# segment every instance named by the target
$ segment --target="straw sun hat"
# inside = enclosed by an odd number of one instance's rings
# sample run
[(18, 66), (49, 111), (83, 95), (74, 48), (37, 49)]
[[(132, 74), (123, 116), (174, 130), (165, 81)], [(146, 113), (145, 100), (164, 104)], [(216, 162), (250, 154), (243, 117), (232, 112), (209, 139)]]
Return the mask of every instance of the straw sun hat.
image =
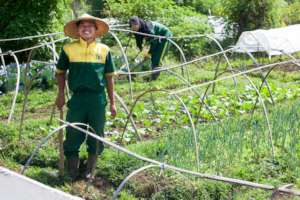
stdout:
[(74, 20), (69, 21), (64, 27), (64, 31), (65, 35), (75, 39), (79, 38), (78, 29), (78, 22), (85, 20), (90, 20), (94, 21), (97, 28), (96, 33), (96, 37), (99, 37), (105, 34), (109, 31), (109, 26), (106, 22), (99, 18), (92, 16), (88, 14), (84, 14)]

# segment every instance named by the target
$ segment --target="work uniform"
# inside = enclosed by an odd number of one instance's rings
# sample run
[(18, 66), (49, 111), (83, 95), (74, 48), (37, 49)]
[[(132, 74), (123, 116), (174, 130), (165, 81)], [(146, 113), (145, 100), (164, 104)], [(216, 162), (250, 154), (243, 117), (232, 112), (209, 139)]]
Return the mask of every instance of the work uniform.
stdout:
[[(62, 73), (68, 70), (68, 84), (71, 91), (73, 93), (71, 98), (67, 103), (68, 111), (66, 119), (69, 123), (78, 122), (88, 124), (98, 135), (103, 136), (104, 132), (105, 116), (105, 108), (107, 104), (105, 89), (106, 85), (106, 76), (111, 76), (115, 75), (115, 68), (111, 54), (108, 47), (106, 45), (94, 42), (88, 45), (87, 42), (80, 38), (79, 40), (65, 45), (62, 50), (57, 65), (57, 73)], [(64, 142), (64, 153), (67, 158), (74, 157), (78, 157), (80, 147), (86, 138), (85, 134), (68, 126), (66, 130), (66, 138)], [(103, 150), (103, 144), (88, 136), (86, 141), (87, 145), (87, 150), (89, 154), (100, 154)]]
[[(167, 39), (163, 39), (144, 36), (144, 37), (138, 36), (136, 36), (136, 43), (138, 48), (141, 49), (143, 48), (143, 37), (147, 38), (145, 39), (150, 42), (150, 48), (149, 53), (151, 56), (151, 63), (152, 69), (154, 69), (160, 65), (161, 61), (165, 54), (168, 48), (169, 43)], [(153, 27), (150, 31), (150, 34), (159, 36), (172, 37), (172, 34), (170, 30), (165, 26), (157, 22), (151, 22)]]

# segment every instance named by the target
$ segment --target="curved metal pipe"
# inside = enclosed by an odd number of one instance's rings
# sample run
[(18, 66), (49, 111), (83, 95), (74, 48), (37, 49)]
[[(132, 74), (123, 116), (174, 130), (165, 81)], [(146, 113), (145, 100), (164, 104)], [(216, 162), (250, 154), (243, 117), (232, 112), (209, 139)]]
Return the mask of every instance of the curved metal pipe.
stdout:
[(26, 105), (28, 100), (28, 96), (32, 85), (32, 80), (29, 80), (28, 84), (27, 82), (27, 78), (28, 78), (27, 74), (29, 71), (30, 64), (32, 57), (34, 49), (30, 50), (27, 60), (26, 66), (24, 74), (24, 99), (22, 108), (20, 124), (19, 129), (19, 140), (21, 140), (22, 130), (25, 114)]
[(259, 97), (260, 103), (261, 103), (263, 107), (264, 113), (268, 128), (269, 137), (269, 141), (271, 145), (272, 154), (274, 161), (275, 159), (275, 151), (273, 141), (272, 130), (269, 119), (267, 109), (264, 102), (259, 90), (257, 88), (250, 78), (246, 75), (243, 76), (246, 77), (252, 86), (255, 90), (257, 94)]
[[(219, 52), (217, 53), (216, 53), (200, 57), (190, 61), (188, 61), (185, 63), (176, 64), (176, 65), (168, 67), (162, 68), (161, 66), (159, 69), (153, 70), (144, 71), (134, 72), (129, 72), (131, 73), (125, 72), (121, 72), (118, 74), (127, 75), (129, 74), (134, 75), (143, 75), (152, 74), (154, 72), (160, 72), (173, 69), (182, 67), (183, 66), (187, 66), (193, 63), (199, 62), (206, 59), (223, 54), (223, 52)], [(225, 50), (224, 52), (227, 52), (232, 50), (232, 48)]]
[[(258, 62), (255, 58), (251, 52), (250, 52), (245, 48), (243, 48), (243, 49), (253, 62), (256, 66), (257, 67), (259, 67), (260, 66)], [(266, 86), (270, 95), (273, 106), (275, 103), (275, 101), (274, 101), (272, 93), (269, 85), (267, 81), (268, 80), (264, 80), (264, 82), (262, 83), (266, 84)], [(263, 77), (263, 72), (261, 69), (261, 73)], [(261, 91), (261, 89), (258, 90)], [(258, 99), (255, 100), (258, 101)], [(256, 101), (255, 105), (257, 103)]]
[[(178, 44), (171, 39), (169, 38), (166, 39), (175, 46), (179, 51), (181, 55), (181, 59), (182, 58), (184, 63), (188, 62), (187, 61), (183, 51)], [(186, 69), (187, 75), (188, 81), (189, 79), (189, 73), (188, 69)], [(184, 74), (183, 71), (184, 73), (184, 68), (182, 67), (181, 66), (182, 74)]]
[(47, 47), (52, 51), (53, 59), (54, 63), (56, 63), (57, 59), (58, 61), (59, 56), (57, 52), (56, 51), (55, 43), (54, 42), (52, 37), (51, 41), (52, 41), (51, 45), (47, 43), (46, 44)]
[[(259, 90), (260, 92), (264, 84), (264, 82), (270, 74), (275, 68), (280, 66), (281, 65), (276, 65), (271, 68), (269, 70), (265, 76), (264, 76), (261, 84), (259, 88)], [(256, 101), (251, 112), (253, 116), (257, 103), (258, 103), (258, 102), (257, 98)]]
[(283, 193), (288, 194), (300, 196), (300, 191), (296, 190), (288, 189), (279, 187), (279, 188), (272, 185), (263, 184), (237, 179), (231, 178), (215, 175), (211, 175), (203, 173), (196, 172), (181, 168), (154, 160), (146, 157), (144, 157), (125, 148), (115, 144), (112, 142), (108, 141), (101, 137), (83, 129), (70, 123), (61, 120), (61, 122), (92, 137), (115, 149), (124, 153), (125, 153), (130, 156), (138, 159), (142, 161), (161, 166), (162, 169), (165, 169), (182, 173), (188, 174), (193, 176), (210, 180), (213, 180), (231, 184), (234, 185), (238, 185), (245, 186), (251, 188), (255, 188), (264, 190), (268, 191), (272, 191), (276, 190)]
[[(210, 87), (210, 86), (209, 84), (205, 91), (202, 97), (200, 95), (199, 97), (200, 101), (205, 103), (205, 107), (206, 105), (209, 109), (209, 107), (205, 102), (205, 98), (208, 91)], [(219, 58), (217, 66), (215, 69), (215, 73), (214, 78), (213, 80), (217, 79), (219, 70), (219, 67), (221, 59)], [(196, 122), (198, 122), (200, 113), (201, 113), (202, 107), (202, 103), (199, 107), (196, 118)], [(212, 91), (214, 94), (215, 87), (215, 83), (213, 83), (212, 86)], [(215, 115), (211, 112), (214, 117), (215, 121), (217, 121), (217, 119)]]
[(117, 199), (119, 194), (125, 185), (129, 180), (129, 179), (142, 172), (143, 171), (147, 170), (147, 169), (156, 167), (160, 167), (161, 166), (157, 165), (149, 164), (151, 165), (144, 166), (136, 170), (135, 170), (128, 175), (121, 183), (118, 187), (116, 191), (113, 194), (112, 200), (116, 200)]
[[(269, 119), (267, 109), (264, 102), (259, 90), (257, 88), (251, 79), (246, 74), (242, 74), (248, 81), (256, 92), (257, 95), (259, 100), (262, 105), (268, 129), (269, 138), (272, 150), (272, 154), (274, 160), (275, 157), (275, 152), (273, 143), (272, 134), (272, 130)], [(227, 70), (218, 75), (218, 77), (219, 77), (224, 74), (230, 72), (241, 72), (238, 70)], [(208, 89), (212, 84), (214, 83), (210, 83), (208, 86)]]
[[(267, 83), (267, 78), (270, 74), (276, 67), (280, 66), (281, 65), (276, 65), (271, 68), (269, 70), (266, 75), (262, 78), (262, 82), (259, 88), (259, 91), (261, 91), (264, 83)], [(281, 52), (286, 55), (292, 59), (293, 61), (291, 62), (298, 66), (300, 66), (298, 62), (297, 64), (297, 59), (293, 56), (290, 54), (288, 54), (283, 51)], [(254, 106), (251, 112), (253, 116), (257, 103), (258, 103), (258, 99), (256, 99)], [(273, 104), (275, 103), (271, 94), (272, 93), (270, 93)]]
[[(225, 59), (225, 60), (227, 63), (231, 71), (233, 69), (231, 63), (228, 58), (225, 51), (224, 50), (224, 49), (221, 44), (217, 39), (212, 36), (205, 34), (201, 36), (200, 34), (199, 38), (204, 37), (205, 37), (211, 40), (216, 44), (217, 44), (218, 47), (223, 54), (223, 56)], [(233, 79), (233, 80), (235, 84), (236, 87), (237, 84), (237, 82), (234, 76)]]
[[(25, 174), (24, 173), (30, 164), (33, 158), (38, 152), (41, 147), (46, 143), (47, 143), (50, 138), (55, 134), (59, 132), (60, 130), (65, 128), (69, 126), (70, 125), (65, 124), (52, 131), (45, 137), (42, 140), (36, 147), (31, 154), (29, 158), (26, 162), (21, 171), (21, 174)], [(80, 123), (73, 123), (71, 124), (82, 126), (84, 126), (90, 129), (95, 133), (95, 130), (93, 128), (86, 124)]]
[[(176, 46), (176, 48), (180, 51), (181, 55), (184, 55), (182, 49), (171, 39), (175, 39), (192, 38), (198, 38), (205, 37), (215, 42), (219, 48), (223, 53), (223, 55), (230, 69), (232, 69), (232, 66), (222, 46), (219, 41), (215, 38), (209, 35), (205, 34), (201, 34), (190, 36), (180, 36), (174, 37), (158, 36), (156, 35), (143, 33), (130, 30), (122, 29), (113, 29), (113, 31), (117, 31), (126, 32), (132, 33), (149, 37), (157, 38), (161, 39), (165, 39), (169, 40), (172, 44)], [(236, 86), (237, 83), (235, 77), (233, 77), (233, 79)]]
[(14, 53), (12, 52), (10, 52), (10, 54), (14, 59), (16, 64), (17, 70), (17, 77), (15, 90), (13, 99), (10, 113), (8, 119), (8, 123), (10, 123), (13, 116), (14, 111), (17, 97), (19, 89), (20, 81), (20, 67), (18, 59)]
[(2, 54), (2, 50), (0, 46), (0, 55), (2, 64), (2, 68), (4, 71), (6, 75), (6, 77), (8, 77), (7, 73), (5, 60), (3, 55)]
[(133, 102), (133, 92), (132, 83), (132, 79), (130, 71), (129, 63), (123, 47), (122, 44), (116, 35), (116, 34), (110, 31), (109, 32), (117, 42), (121, 50), (121, 52), (124, 58), (127, 69), (129, 73), (128, 72), (128, 76), (130, 87), (130, 91), (131, 99)]
[(51, 36), (55, 35), (64, 34), (63, 32), (53, 32), (55, 33), (50, 33), (41, 35), (29, 36), (22, 37), (16, 38), (0, 39), (0, 42), (6, 42), (20, 40), (26, 40), (36, 38)]
[(192, 88), (197, 88), (202, 87), (206, 85), (208, 85), (212, 83), (219, 82), (224, 80), (229, 79), (233, 77), (237, 77), (242, 75), (244, 74), (248, 74), (252, 72), (258, 71), (258, 70), (270, 68), (275, 65), (282, 64), (287, 64), (293, 62), (289, 60), (289, 61), (278, 62), (262, 66), (244, 71), (237, 73), (224, 77), (215, 80), (209, 81), (194, 85), (191, 87), (180, 89), (173, 91), (170, 92), (170, 94), (177, 94), (182, 93), (191, 89)]
[[(0, 54), (0, 56), (3, 55), (3, 56), (8, 55), (12, 53), (14, 53), (14, 54), (23, 52), (28, 51), (32, 49), (35, 49), (46, 46), (46, 44), (48, 44), (52, 42), (48, 42), (45, 44), (46, 43), (39, 44), (39, 45), (27, 48), (13, 51), (14, 52), (10, 51), (6, 52)], [(66, 37), (64, 38), (53, 41), (56, 43), (56, 42), (60, 42), (65, 40), (69, 38)]]
[(194, 138), (196, 159), (198, 170), (200, 165), (199, 154), (199, 148), (197, 135), (194, 123), (192, 119), (192, 117), (187, 107), (183, 101), (178, 95), (174, 94), (172, 94), (170, 95), (168, 91), (163, 89), (151, 89), (144, 92), (137, 97), (133, 103), (132, 107), (131, 107), (129, 115), (128, 115), (126, 123), (123, 130), (121, 138), (121, 142), (122, 142), (129, 120), (133, 113), (133, 111), (138, 101), (144, 96), (149, 93), (156, 92), (162, 92), (167, 94), (171, 96), (171, 97), (175, 97), (176, 100), (180, 102), (180, 103), (183, 107), (189, 119), (191, 125), (192, 131)]
[[(222, 53), (223, 51), (223, 55), (231, 71), (233, 69), (231, 64), (222, 46), (218, 41), (217, 39), (211, 36), (207, 35), (204, 36), (210, 39), (215, 42), (221, 51)], [(234, 76), (234, 79), (233, 79), (235, 83), (236, 86), (237, 82)]]
[[(21, 118), (19, 130), (19, 139), (21, 139), (21, 135), (22, 131), (23, 123), (25, 115), (25, 111), (28, 97), (32, 84), (32, 81), (30, 81), (28, 87), (25, 85), (25, 91), (23, 105), (21, 116)], [(45, 43), (46, 46), (52, 51), (53, 59), (54, 63), (56, 63), (57, 58), (58, 60), (58, 55), (55, 48), (55, 42), (53, 38), (53, 36), (49, 36), (52, 42), (52, 47), (49, 43)], [(33, 51), (36, 49), (31, 49), (29, 53), (25, 70), (25, 76), (24, 81), (25, 79), (25, 84), (28, 84), (27, 83), (27, 74), (29, 70), (29, 66), (32, 59)], [(50, 121), (52, 121), (51, 119)], [(52, 117), (52, 114), (51, 115)]]
[[(204, 99), (201, 98), (201, 94), (196, 90), (192, 88), (191, 91), (195, 93), (199, 98), (199, 100), (200, 100), (202, 104), (201, 105), (203, 104), (208, 112), (211, 114), (215, 121), (217, 121), (217, 118), (216, 117), (210, 109), (208, 105), (205, 103)], [(187, 84), (188, 86), (192, 86), (192, 84), (187, 80), (185, 78), (174, 72), (169, 70), (166, 71), (169, 73), (170, 73), (176, 77), (180, 80)]]
[[(129, 112), (128, 108), (125, 103), (123, 99), (115, 92), (114, 94), (117, 99), (118, 100), (128, 116)], [(131, 115), (130, 120), (132, 125), (139, 140), (140, 141), (142, 141), (142, 137), (141, 136), (138, 132), (138, 130), (134, 121), (133, 117)]]
[(197, 165), (198, 172), (200, 168), (199, 148), (198, 141), (198, 140), (195, 127), (194, 123), (192, 119), (192, 117), (187, 107), (181, 98), (177, 95), (171, 95), (174, 96), (184, 107), (185, 111), (186, 111), (190, 121), (192, 128), (194, 138), (195, 146), (195, 153)]

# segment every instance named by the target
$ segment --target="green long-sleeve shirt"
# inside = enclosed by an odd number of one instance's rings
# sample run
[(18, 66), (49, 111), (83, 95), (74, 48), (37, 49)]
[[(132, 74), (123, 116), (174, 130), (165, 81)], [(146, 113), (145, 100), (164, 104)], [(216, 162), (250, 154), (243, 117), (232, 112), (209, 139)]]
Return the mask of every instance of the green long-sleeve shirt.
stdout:
[[(172, 32), (164, 25), (157, 22), (151, 22), (153, 26), (154, 27), (150, 30), (150, 34), (160, 36), (170, 37), (172, 36)], [(153, 38), (145, 36), (136, 36), (136, 42), (137, 46), (140, 50), (143, 48), (143, 44), (144, 38), (149, 41), (150, 45), (150, 52), (148, 53), (152, 53), (152, 50), (156, 48), (157, 46), (161, 41), (161, 39), (157, 38)]]

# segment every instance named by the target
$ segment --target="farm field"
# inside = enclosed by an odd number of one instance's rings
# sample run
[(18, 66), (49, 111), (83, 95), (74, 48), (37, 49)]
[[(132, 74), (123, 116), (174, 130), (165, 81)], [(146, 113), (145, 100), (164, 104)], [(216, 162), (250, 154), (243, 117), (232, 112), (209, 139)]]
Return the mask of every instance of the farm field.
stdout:
[[(150, 0), (34, 0), (20, 1), (0, 0), (0, 183), (9, 183), (0, 188), (0, 200), (35, 200), (51, 198), (47, 191), (64, 198), (92, 200), (295, 200), (300, 198), (300, 0)], [(97, 152), (103, 148), (91, 139), (79, 146), (83, 139), (75, 129), (104, 143), (104, 151), (97, 158)], [(25, 179), (32, 189), (27, 189), (25, 185), (18, 187)], [(8, 174), (15, 177), (16, 182), (9, 180)], [(104, 137), (95, 134), (101, 134), (104, 120)], [(78, 163), (77, 147), (81, 149)], [(10, 192), (19, 189), (25, 192)], [(22, 193), (24, 199), (18, 199)]]
[[(297, 70), (297, 66), (283, 66), (273, 71), (268, 79), (275, 105), (272, 105), (266, 86), (262, 88), (261, 95), (265, 103), (272, 132), (272, 140), (274, 147), (274, 153), (270, 143), (269, 132), (261, 102), (252, 116), (252, 109), (257, 97), (256, 92), (246, 79), (238, 77), (236, 86), (231, 78), (216, 84), (214, 92), (210, 89), (205, 101), (209, 108), (210, 112), (204, 108), (199, 112), (200, 98), (188, 91), (180, 95), (190, 113), (195, 126), (198, 149), (198, 160), (196, 156), (195, 137), (186, 111), (181, 103), (167, 94), (157, 90), (161, 89), (175, 90), (185, 86), (167, 73), (162, 73), (158, 81), (152, 82), (147, 82), (142, 78), (137, 77), (133, 84), (134, 100), (146, 91), (154, 88), (158, 91), (147, 93), (137, 101), (132, 114), (142, 141), (139, 140), (133, 128), (130, 123), (123, 135), (124, 126), (127, 120), (127, 115), (119, 104), (117, 118), (113, 120), (108, 117), (106, 132), (106, 139), (110, 140), (146, 157), (182, 168), (208, 174), (217, 175), (279, 186), (292, 183), (295, 188), (299, 187), (299, 122), (299, 90), (298, 83), (300, 74)], [(56, 94), (55, 88), (47, 90), (34, 89), (30, 93), (21, 135), (19, 131), (20, 118), (24, 96), (22, 92), (18, 96), (14, 120), (7, 126), (5, 122), (8, 116), (12, 95), (8, 94), (1, 96), (1, 125), (0, 129), (1, 139), (1, 165), (19, 171), (26, 162), (34, 148), (50, 131), (59, 126), (57, 112), (50, 125), (50, 118)], [(206, 180), (183, 174), (179, 174), (166, 170), (162, 172), (157, 169), (151, 169), (141, 173), (130, 180), (122, 191), (120, 199), (138, 199), (142, 198), (163, 199), (265, 199), (271, 196), (271, 192)], [(58, 155), (58, 144), (54, 136), (39, 152), (33, 159), (25, 175), (64, 191), (90, 199), (108, 198), (127, 175), (146, 164), (136, 159), (107, 147), (96, 167), (96, 181), (88, 185), (85, 181), (71, 182), (63, 182), (54, 175), (57, 171)], [(190, 82), (199, 83), (213, 79), (216, 63), (211, 59), (201, 64), (188, 66), (190, 77)], [(127, 78), (119, 77), (116, 86), (116, 91), (123, 99), (130, 108), (134, 104), (131, 100)], [(249, 77), (258, 87), (261, 82), (259, 73), (251, 73)], [(232, 65), (236, 69), (250, 60), (235, 59)], [(205, 87), (196, 90), (201, 94), (205, 91)], [(220, 66), (220, 71), (227, 67), (223, 62)], [(81, 157), (85, 158), (87, 154), (83, 149)], [(252, 66), (245, 64), (243, 71)], [(171, 58), (166, 61), (171, 64)], [(180, 74), (181, 70), (174, 70)], [(286, 199), (298, 199), (291, 197)]]

